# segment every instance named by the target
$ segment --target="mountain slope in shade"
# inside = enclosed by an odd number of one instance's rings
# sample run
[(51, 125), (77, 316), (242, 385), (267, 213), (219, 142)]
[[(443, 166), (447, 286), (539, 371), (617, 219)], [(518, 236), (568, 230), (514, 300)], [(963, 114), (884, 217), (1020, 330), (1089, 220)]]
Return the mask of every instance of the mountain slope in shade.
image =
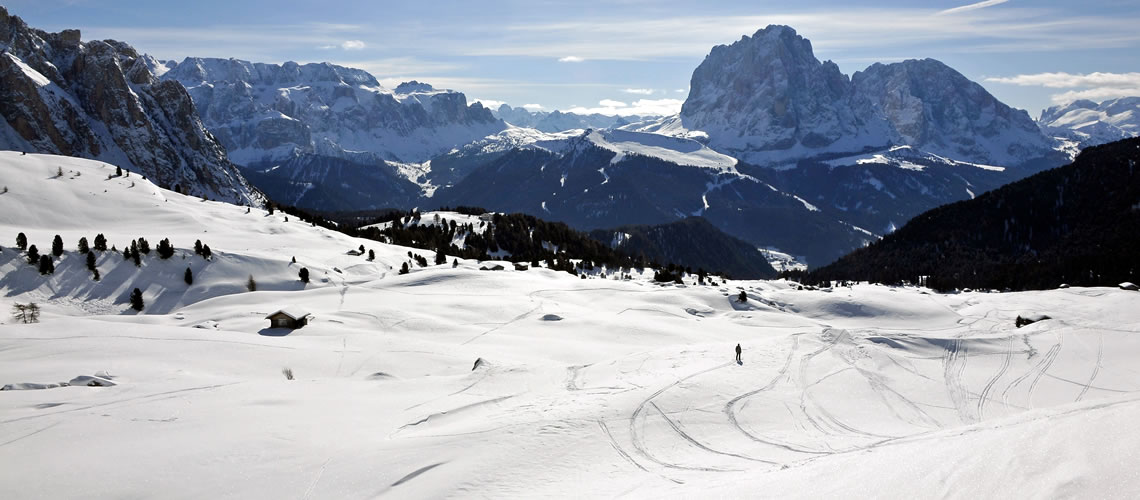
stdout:
[(260, 204), (264, 197), (251, 188), (227, 157), (225, 150), (203, 125), (189, 95), (180, 84), (158, 80), (150, 70), (154, 63), (125, 43), (111, 40), (82, 42), (78, 29), (49, 33), (28, 27), (24, 21), (0, 8), (0, 114), (5, 119), (0, 125), (0, 148), (90, 158), (108, 161), (146, 176), (162, 186), (178, 187), (190, 193), (240, 203)]
[(590, 231), (592, 237), (630, 255), (643, 254), (650, 259), (659, 262), (671, 262), (694, 269), (715, 270), (726, 273), (732, 279), (761, 279), (774, 277), (777, 273), (768, 262), (764, 254), (754, 246), (724, 233), (702, 217), (689, 217), (678, 221), (660, 225), (624, 226), (616, 228)]
[(1140, 281), (1135, 259), (1140, 249), (1140, 141), (1134, 138), (1085, 149), (1071, 165), (1046, 171), (969, 200), (940, 207), (917, 216), (898, 231), (811, 274), (817, 279), (854, 279), (892, 282), (928, 276), (930, 285), (939, 287), (1046, 288), (1065, 283), (1077, 285), (1114, 285), (1123, 281)]

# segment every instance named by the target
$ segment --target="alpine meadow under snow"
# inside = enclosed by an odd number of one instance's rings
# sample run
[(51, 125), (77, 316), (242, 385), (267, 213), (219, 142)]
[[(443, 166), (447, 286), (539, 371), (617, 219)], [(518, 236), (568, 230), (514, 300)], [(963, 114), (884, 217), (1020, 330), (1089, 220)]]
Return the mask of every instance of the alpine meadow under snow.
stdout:
[[(41, 1), (20, 4), (30, 18), (57, 27), (87, 12), (85, 34), (119, 31), (132, 41), (84, 39), (79, 30), (43, 31), (0, 9), (0, 500), (94, 498), (969, 498), (1134, 498), (1140, 490), (1135, 464), (1140, 448), (1140, 276), (1130, 260), (1140, 248), (1140, 120), (1139, 73), (1072, 73), (1034, 68), (1055, 44), (1078, 43), (1091, 68), (1131, 41), (1105, 15), (1118, 7), (1082, 5), (1089, 15), (1056, 21), (1062, 8), (991, 0), (948, 8), (837, 6), (746, 16), (754, 5), (640, 5), (606, 4), (604, 20), (590, 7), (510, 2), (510, 16), (497, 16), (494, 1), (457, 13), (385, 4), (381, 23), (350, 1), (334, 7), (237, 4), (204, 27), (199, 6)], [(990, 94), (989, 84), (1062, 89), (1037, 119)], [(937, 59), (888, 57), (929, 52), (980, 76), (998, 61), (1023, 75), (984, 77), (987, 88)], [(703, 55), (687, 84), (639, 69), (671, 67)], [(713, 45), (780, 18), (800, 22), (834, 63), (792, 27), (772, 24), (727, 44)], [(866, 48), (868, 12), (893, 25)], [(1013, 65), (1008, 47), (1034, 47)]]
[[(1131, 363), (1140, 352), (1140, 310), (1133, 290), (1072, 288), (1038, 292), (934, 294), (924, 289), (866, 285), (806, 290), (789, 281), (727, 282), (711, 286), (578, 277), (545, 269), (482, 271), (473, 260), (395, 272), (414, 250), (348, 237), (288, 216), (180, 195), (133, 176), (114, 177), (114, 166), (90, 160), (0, 152), (0, 174), (9, 190), (0, 196), (0, 307), (35, 301), (42, 309), (38, 324), (7, 319), (0, 331), (0, 380), (7, 389), (60, 386), (38, 390), (4, 390), (0, 396), (0, 496), (8, 499), (153, 496), (191, 498), (534, 496), (983, 496), (1124, 496), (1140, 487), (1129, 458), (1140, 443), (1130, 424), (1140, 415), (1140, 378)], [(9, 242), (21, 232), (46, 255), (56, 233), (66, 242), (53, 274), (41, 276)], [(150, 252), (137, 268), (120, 250), (136, 238), (169, 239), (177, 249), (168, 260)], [(100, 233), (121, 252), (97, 252), (101, 281), (93, 281), (74, 242)], [(312, 313), (309, 325), (297, 330), (270, 328), (264, 316), (292, 305)], [(126, 303), (132, 288), (141, 287), (146, 305), (138, 315)], [(1014, 318), (1044, 314), (1051, 317), (1017, 329)], [(189, 250), (197, 239), (213, 248), (208, 260)], [(732, 362), (734, 344), (743, 345), (743, 364)], [(358, 253), (360, 244), (377, 254), (373, 262)], [(301, 266), (311, 270), (308, 285), (297, 278)], [(189, 266), (194, 284), (181, 279)]]

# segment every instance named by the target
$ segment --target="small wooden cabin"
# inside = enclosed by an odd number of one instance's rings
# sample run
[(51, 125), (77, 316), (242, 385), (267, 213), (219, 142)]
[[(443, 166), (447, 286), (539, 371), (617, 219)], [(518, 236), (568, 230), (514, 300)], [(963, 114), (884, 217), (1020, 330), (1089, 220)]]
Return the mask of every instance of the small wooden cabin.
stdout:
[(306, 325), (311, 315), (306, 311), (297, 307), (288, 307), (277, 311), (267, 316), (266, 319), (270, 320), (270, 326), (274, 328), (282, 328), (297, 329)]

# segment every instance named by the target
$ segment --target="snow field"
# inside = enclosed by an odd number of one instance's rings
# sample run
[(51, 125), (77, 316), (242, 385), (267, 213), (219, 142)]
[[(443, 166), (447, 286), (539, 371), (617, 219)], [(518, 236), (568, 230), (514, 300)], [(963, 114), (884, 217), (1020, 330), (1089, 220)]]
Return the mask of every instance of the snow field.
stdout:
[[(394, 273), (409, 249), (351, 238), (274, 214), (175, 195), (135, 178), (106, 180), (106, 167), (92, 161), (0, 153), (0, 174), (11, 191), (0, 196), (0, 308), (34, 300), (44, 306), (40, 324), (22, 325), (0, 318), (0, 384), (53, 384), (83, 375), (108, 375), (115, 387), (75, 386), (0, 392), (0, 498), (166, 497), (170, 498), (505, 497), (881, 496), (894, 497), (1128, 497), (1140, 487), (1133, 465), (1140, 442), (1130, 423), (1139, 415), (1140, 294), (1124, 290), (1076, 288), (1038, 292), (935, 294), (923, 289), (863, 285), (806, 291), (787, 281), (731, 282), (719, 287), (656, 285), (643, 278), (627, 281), (583, 279), (547, 270), (485, 272), (474, 261)], [(74, 248), (74, 240), (101, 232), (121, 248), (131, 237), (170, 238), (180, 252), (166, 262), (151, 254), (141, 269), (113, 254), (100, 257), (103, 281), (93, 285)], [(47, 254), (53, 234), (62, 234), (68, 250), (51, 278), (38, 275), (10, 247), (18, 230)], [(264, 316), (290, 304), (308, 309), (314, 319), (299, 331), (269, 328)], [(121, 294), (144, 283), (148, 306), (141, 315), (128, 312)], [(214, 260), (180, 256), (198, 237), (211, 246)], [(1016, 329), (1015, 316), (1044, 313), (1053, 318)], [(377, 251), (375, 263), (345, 252), (362, 244)], [(299, 264), (311, 269), (314, 281), (303, 288), (295, 276)], [(180, 281), (186, 262), (196, 267), (193, 287)], [(51, 180), (56, 165), (82, 173)], [(743, 345), (743, 365), (732, 362), (735, 343)], [(243, 290), (249, 273), (258, 280), (258, 292)]]

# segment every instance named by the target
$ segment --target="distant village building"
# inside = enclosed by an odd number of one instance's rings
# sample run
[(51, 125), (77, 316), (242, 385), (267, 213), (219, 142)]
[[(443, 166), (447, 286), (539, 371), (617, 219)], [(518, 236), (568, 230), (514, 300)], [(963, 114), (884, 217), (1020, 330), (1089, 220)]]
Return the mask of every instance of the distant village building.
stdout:
[(283, 328), (296, 329), (305, 326), (311, 316), (308, 312), (300, 308), (291, 306), (277, 311), (267, 316), (266, 319), (270, 320), (270, 326), (276, 328)]

